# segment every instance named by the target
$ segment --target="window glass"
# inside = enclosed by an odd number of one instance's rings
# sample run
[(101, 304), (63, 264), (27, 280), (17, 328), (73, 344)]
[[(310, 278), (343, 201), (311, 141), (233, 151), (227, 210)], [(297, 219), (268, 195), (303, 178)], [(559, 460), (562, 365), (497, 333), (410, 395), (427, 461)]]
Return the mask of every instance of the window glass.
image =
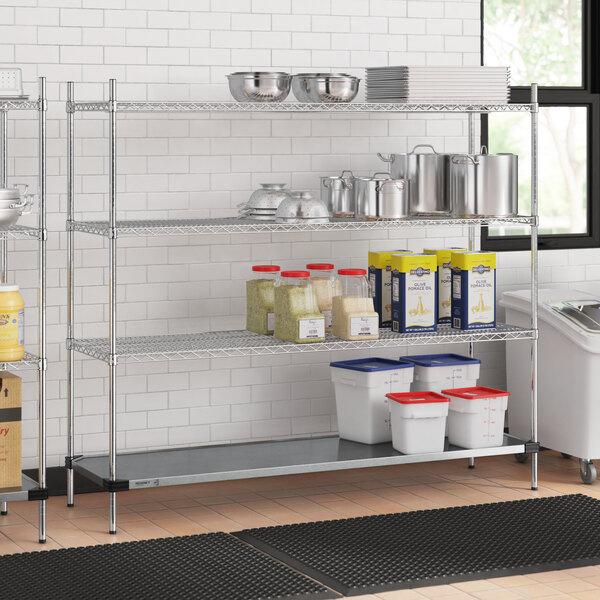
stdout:
[[(587, 107), (556, 106), (558, 107), (540, 107), (539, 124), (538, 201), (540, 220), (539, 234), (587, 234)], [(525, 114), (496, 113), (489, 115), (489, 130), (488, 137), (490, 153), (511, 152), (519, 155), (519, 214), (531, 214), (531, 159), (530, 116)], [(490, 235), (510, 235), (529, 234), (528, 230), (519, 231), (514, 228), (507, 229), (494, 227), (489, 230)]]
[(535, 82), (542, 86), (571, 86), (578, 87), (582, 85), (582, 0), (484, 0), (484, 61), (487, 66), (511, 66), (511, 85), (515, 86), (526, 85)]

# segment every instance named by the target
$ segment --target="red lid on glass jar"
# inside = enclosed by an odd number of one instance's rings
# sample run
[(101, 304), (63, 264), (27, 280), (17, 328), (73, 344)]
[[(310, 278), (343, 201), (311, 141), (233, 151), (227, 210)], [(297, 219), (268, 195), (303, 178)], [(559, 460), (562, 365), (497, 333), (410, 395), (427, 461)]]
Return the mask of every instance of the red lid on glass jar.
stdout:
[(333, 264), (323, 263), (311, 263), (306, 265), (306, 268), (310, 270), (332, 270), (335, 268)]
[(282, 277), (295, 278), (297, 278), (310, 277), (310, 273), (307, 271), (284, 271), (280, 273)]
[(338, 272), (339, 275), (356, 276), (366, 275), (367, 270), (363, 269), (339, 269)]
[(254, 265), (256, 266), (252, 266), (252, 271), (261, 272), (276, 272), (280, 271), (280, 266), (272, 265)]

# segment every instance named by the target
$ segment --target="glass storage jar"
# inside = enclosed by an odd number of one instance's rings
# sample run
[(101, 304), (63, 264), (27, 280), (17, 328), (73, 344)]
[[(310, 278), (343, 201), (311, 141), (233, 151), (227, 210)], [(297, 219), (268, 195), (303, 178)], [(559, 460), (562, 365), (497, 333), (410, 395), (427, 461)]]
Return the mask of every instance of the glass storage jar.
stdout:
[(283, 271), (280, 278), (275, 285), (275, 322), (274, 337), (283, 340), (298, 343), (325, 342), (325, 319), (318, 307), (317, 297), (310, 280), (310, 273), (306, 271)]
[(375, 310), (365, 269), (338, 269), (340, 287), (339, 292), (333, 299), (333, 331), (334, 335), (343, 339), (350, 340), (379, 339), (378, 314)]
[(332, 320), (333, 298), (339, 291), (339, 281), (335, 272), (335, 268), (333, 264), (325, 263), (311, 263), (306, 265), (306, 269), (310, 271), (311, 283), (316, 293), (319, 311), (325, 316), (325, 327), (326, 331), (332, 331)]
[(272, 335), (274, 330), (274, 284), (279, 275), (280, 267), (275, 265), (256, 265), (252, 267), (253, 279), (246, 281), (246, 330), (266, 335)]

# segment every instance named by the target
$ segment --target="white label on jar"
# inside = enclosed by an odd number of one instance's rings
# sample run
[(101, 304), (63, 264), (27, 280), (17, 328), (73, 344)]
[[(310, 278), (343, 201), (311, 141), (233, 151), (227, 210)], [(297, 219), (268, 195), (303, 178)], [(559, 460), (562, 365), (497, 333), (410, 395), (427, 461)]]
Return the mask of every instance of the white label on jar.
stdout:
[(357, 336), (367, 336), (376, 335), (378, 332), (378, 317), (374, 316), (368, 317), (352, 317), (350, 321), (350, 334), (352, 337)]
[(268, 332), (272, 332), (274, 331), (275, 323), (275, 317), (274, 313), (267, 313), (267, 330)]
[(299, 339), (306, 339), (323, 338), (325, 335), (325, 319), (299, 319)]
[(21, 346), (25, 345), (24, 344), (24, 310), (19, 310), (18, 313), (18, 344)]
[(330, 329), (328, 328), (332, 328), (332, 310), (325, 310), (321, 311), (325, 318), (325, 328)]

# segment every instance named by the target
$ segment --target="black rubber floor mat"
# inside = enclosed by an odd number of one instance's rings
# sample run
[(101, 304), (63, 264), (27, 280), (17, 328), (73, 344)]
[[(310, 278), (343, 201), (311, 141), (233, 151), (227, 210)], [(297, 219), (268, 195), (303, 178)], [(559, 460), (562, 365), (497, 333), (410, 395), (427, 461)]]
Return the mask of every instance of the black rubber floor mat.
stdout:
[(10, 555), (0, 558), (0, 598), (14, 600), (43, 598), (61, 600), (168, 600), (265, 600), (269, 599), (310, 600), (337, 598), (337, 594), (228, 534), (208, 534), (97, 546)]
[(234, 535), (347, 596), (366, 594), (395, 589), (402, 589), (581, 566), (600, 563), (600, 501), (581, 495), (564, 496), (403, 513), (246, 530)]

